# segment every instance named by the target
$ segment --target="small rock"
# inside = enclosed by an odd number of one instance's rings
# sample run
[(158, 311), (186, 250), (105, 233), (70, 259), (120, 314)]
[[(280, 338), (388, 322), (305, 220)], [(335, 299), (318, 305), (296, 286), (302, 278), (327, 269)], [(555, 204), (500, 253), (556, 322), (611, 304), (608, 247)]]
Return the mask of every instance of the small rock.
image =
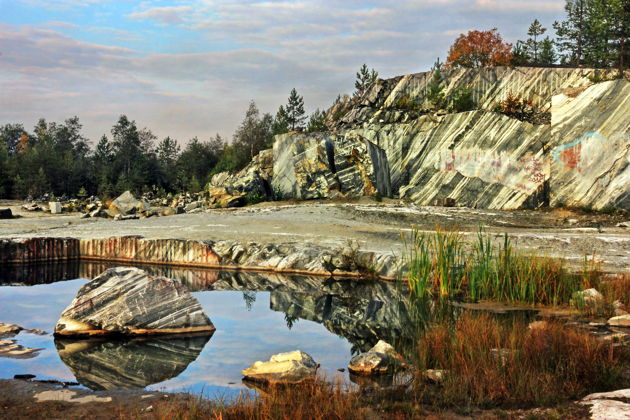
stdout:
[(258, 361), (248, 368), (242, 371), (246, 380), (271, 384), (276, 383), (295, 383), (310, 379), (315, 377), (319, 365), (313, 360), (311, 356), (299, 350), (283, 353), (272, 356), (268, 362)]
[(613, 317), (608, 320), (607, 323), (608, 325), (618, 327), (623, 327), (630, 328), (630, 314), (625, 314), (627, 315), (622, 315)]
[(537, 320), (539, 321), (534, 321), (529, 324), (528, 326), (528, 330), (533, 330), (544, 329), (548, 326), (548, 322), (543, 320)]
[(447, 370), (437, 369), (428, 369), (423, 372), (423, 376), (428, 380), (431, 382), (436, 383), (441, 383), (443, 382), (448, 371)]
[(349, 361), (348, 370), (352, 373), (360, 375), (367, 375), (392, 373), (401, 366), (402, 357), (396, 352), (392, 346), (380, 339), (377, 344), (367, 352), (355, 356)]
[(51, 214), (61, 214), (63, 210), (62, 208), (62, 204), (60, 202), (56, 201), (57, 202), (49, 202), (49, 207)]
[(630, 225), (630, 221), (626, 221), (628, 222), (621, 222), (616, 224), (615, 226), (617, 227), (624, 228), (628, 228)]
[(7, 209), (0, 209), (0, 219), (11, 219), (14, 217), (10, 208), (5, 208)]
[(17, 325), (13, 324), (9, 324), (1, 323), (0, 321), (0, 338), (5, 337), (12, 337), (18, 334), (19, 332), (23, 330), (23, 328)]

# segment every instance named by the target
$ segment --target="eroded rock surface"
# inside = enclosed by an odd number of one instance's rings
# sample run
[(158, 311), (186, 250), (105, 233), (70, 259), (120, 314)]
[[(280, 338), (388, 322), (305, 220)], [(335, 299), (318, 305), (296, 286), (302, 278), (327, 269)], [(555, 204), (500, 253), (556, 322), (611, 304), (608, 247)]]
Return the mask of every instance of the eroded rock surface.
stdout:
[(115, 334), (130, 335), (143, 335), (206, 332), (214, 331), (214, 326), (204, 312), (199, 303), (179, 281), (162, 277), (151, 276), (141, 269), (124, 267), (116, 267), (108, 270), (81, 288), (71, 303), (63, 312), (55, 328), (55, 336), (82, 336)]
[(591, 419), (596, 420), (626, 420), (630, 419), (630, 403), (627, 402), (630, 400), (630, 389), (626, 389), (604, 393), (591, 394), (582, 399), (580, 403), (584, 405), (590, 405)]
[(271, 384), (280, 383), (295, 383), (314, 378), (317, 372), (318, 364), (313, 360), (311, 356), (299, 350), (283, 353), (273, 355), (268, 362), (258, 361), (248, 368), (242, 371), (245, 379), (251, 381)]

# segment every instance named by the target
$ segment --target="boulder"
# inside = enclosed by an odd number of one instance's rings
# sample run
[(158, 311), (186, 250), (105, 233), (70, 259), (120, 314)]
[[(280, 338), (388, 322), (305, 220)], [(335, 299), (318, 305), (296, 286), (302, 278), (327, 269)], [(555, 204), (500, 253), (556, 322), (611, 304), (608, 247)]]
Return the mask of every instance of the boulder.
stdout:
[(621, 327), (625, 327), (630, 328), (630, 314), (627, 314), (623, 315), (617, 316), (610, 318), (607, 322), (608, 326)]
[(193, 201), (185, 206), (184, 209), (187, 212), (197, 209), (203, 206), (203, 202), (201, 201)]
[(586, 289), (585, 290), (579, 291), (573, 294), (573, 299), (571, 300), (571, 304), (577, 307), (582, 308), (595, 308), (603, 302), (603, 295), (594, 288)]
[(63, 312), (55, 327), (55, 336), (86, 336), (115, 334), (132, 336), (183, 333), (197, 333), (214, 331), (215, 327), (206, 315), (198, 302), (181, 282), (164, 277), (152, 276), (143, 270), (129, 267), (117, 267), (107, 270), (90, 282), (84, 285), (70, 304)]
[(296, 383), (315, 378), (318, 366), (311, 356), (299, 350), (290, 352), (282, 353), (274, 355), (266, 362), (258, 361), (248, 368), (242, 371), (246, 380), (270, 384), (283, 383)]
[(111, 207), (115, 208), (124, 214), (132, 214), (138, 212), (144, 211), (146, 208), (145, 202), (137, 199), (130, 191), (126, 191), (118, 197), (112, 202)]
[(0, 219), (11, 219), (14, 217), (10, 208), (5, 208), (7, 209), (0, 209)]
[(392, 346), (380, 339), (379, 342), (367, 352), (354, 356), (350, 361), (348, 368), (351, 373), (362, 375), (384, 374), (393, 373), (401, 367), (402, 357), (396, 352)]
[(626, 420), (630, 419), (630, 395), (630, 389), (625, 389), (609, 392), (591, 394), (583, 398), (579, 404), (590, 406), (591, 419), (598, 420)]
[(54, 202), (49, 202), (49, 207), (51, 214), (61, 214), (63, 210), (62, 204), (60, 202), (56, 201)]

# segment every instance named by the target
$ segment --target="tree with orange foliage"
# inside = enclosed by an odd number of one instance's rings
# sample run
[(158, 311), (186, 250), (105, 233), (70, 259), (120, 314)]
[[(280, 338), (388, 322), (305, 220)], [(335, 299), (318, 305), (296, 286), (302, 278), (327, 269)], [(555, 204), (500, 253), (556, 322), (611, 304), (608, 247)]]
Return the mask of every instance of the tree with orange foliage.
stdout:
[(506, 66), (511, 64), (512, 57), (511, 53), (512, 45), (503, 41), (496, 27), (491, 30), (484, 31), (470, 30), (467, 35), (461, 34), (450, 48), (445, 66), (452, 67), (461, 67), (470, 68), (483, 67)]

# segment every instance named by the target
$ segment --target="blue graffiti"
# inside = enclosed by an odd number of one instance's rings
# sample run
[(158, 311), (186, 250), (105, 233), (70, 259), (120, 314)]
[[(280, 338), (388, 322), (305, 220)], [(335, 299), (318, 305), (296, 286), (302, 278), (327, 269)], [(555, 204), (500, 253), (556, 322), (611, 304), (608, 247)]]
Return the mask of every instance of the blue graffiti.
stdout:
[(593, 133), (588, 133), (583, 136), (579, 139), (573, 142), (567, 143), (559, 146), (554, 149), (553, 154), (555, 161), (560, 162), (560, 156), (559, 158), (560, 153), (579, 144), (592, 137), (596, 138), (599, 140), (603, 141), (605, 140), (604, 136), (596, 132), (591, 132)]

